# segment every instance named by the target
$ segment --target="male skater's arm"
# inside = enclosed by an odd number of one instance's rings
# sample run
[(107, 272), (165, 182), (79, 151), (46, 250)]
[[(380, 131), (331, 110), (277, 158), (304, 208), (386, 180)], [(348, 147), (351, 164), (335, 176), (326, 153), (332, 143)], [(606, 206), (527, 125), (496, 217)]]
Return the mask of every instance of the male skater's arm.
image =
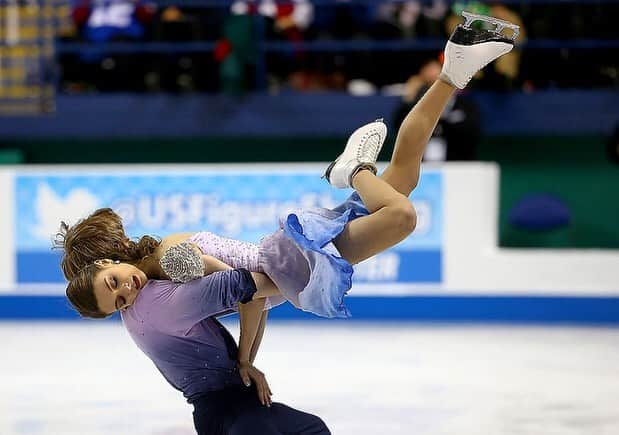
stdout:
[(244, 304), (239, 304), (240, 323), (239, 356), (239, 373), (245, 385), (250, 386), (252, 379), (256, 385), (261, 403), (268, 406), (272, 403), (271, 397), (272, 393), (263, 373), (254, 367), (253, 363), (257, 354), (264, 333), (268, 311), (263, 310), (266, 302), (265, 297), (279, 295), (280, 293), (273, 281), (264, 274), (253, 272), (251, 274), (258, 290), (254, 293), (253, 300)]
[[(239, 304), (240, 326), (239, 351), (239, 363), (248, 362), (253, 364), (264, 332), (266, 320), (266, 315), (269, 311), (264, 311), (265, 301), (264, 297), (257, 297), (254, 294), (254, 300), (244, 304)], [(204, 277), (214, 272), (232, 269), (230, 266), (216, 258), (209, 255), (201, 255), (205, 270)], [(274, 285), (271, 280), (258, 273), (252, 273), (252, 277), (256, 283), (257, 291), (260, 295), (269, 293), (274, 291)], [(245, 384), (250, 384), (250, 379), (245, 372), (246, 377), (243, 380)]]
[(276, 289), (271, 280), (262, 273), (252, 273), (245, 269), (234, 269), (228, 268), (194, 280), (176, 285), (170, 297), (170, 302), (167, 306), (167, 315), (175, 319), (175, 325), (178, 331), (184, 334), (198, 322), (206, 318), (229, 312), (235, 308), (239, 311), (241, 335), (238, 352), (239, 364), (239, 373), (244, 383), (249, 386), (252, 381), (255, 383), (260, 401), (265, 405), (269, 406), (271, 402), (270, 396), (271, 392), (263, 373), (254, 367), (250, 361), (251, 352), (259, 329), (266, 296), (274, 294)]
[(245, 303), (239, 304), (240, 324), (239, 355), (239, 362), (252, 364), (255, 359), (259, 347), (264, 333), (266, 323), (267, 313), (264, 309), (266, 301), (265, 297), (280, 295), (279, 291), (271, 279), (263, 273), (251, 272), (251, 276), (257, 289), (251, 301)]
[[(280, 295), (279, 289), (275, 285), (271, 279), (263, 273), (251, 272), (257, 290), (253, 296), (253, 300), (244, 304), (239, 304), (240, 324), (239, 355), (239, 364), (242, 369), (254, 363), (265, 329), (268, 312), (264, 310), (265, 302), (265, 297)], [(246, 386), (249, 382), (247, 370), (241, 370), (241, 376)]]
[(257, 355), (258, 350), (260, 346), (265, 329), (266, 325), (266, 321), (268, 316), (269, 311), (265, 309), (262, 313), (259, 326), (258, 331), (254, 340), (250, 354), (250, 361), (252, 365)]
[[(264, 297), (279, 295), (280, 293), (274, 283), (265, 274), (254, 272), (250, 273), (256, 284), (257, 292), (255, 293), (252, 301), (245, 304), (239, 304), (240, 324), (239, 355), (239, 362), (254, 362), (264, 333), (268, 311), (264, 311), (265, 301)], [(230, 266), (214, 257), (207, 255), (201, 255), (205, 271), (205, 276), (213, 272), (232, 269)], [(250, 379), (242, 379), (246, 383)]]
[[(264, 311), (265, 301), (264, 297), (277, 295), (281, 294), (271, 279), (262, 273), (252, 272), (251, 274), (256, 284), (257, 292), (255, 293), (252, 301), (244, 304), (239, 304), (240, 324), (239, 355), (239, 362), (249, 362), (253, 365), (264, 333), (268, 311)], [(214, 272), (232, 269), (230, 266), (214, 257), (207, 255), (201, 255), (205, 271), (204, 275), (206, 276)], [(243, 379), (243, 381), (249, 381), (249, 379)]]
[(268, 406), (272, 403), (271, 398), (271, 391), (264, 374), (253, 366), (253, 362), (252, 353), (254, 357), (262, 337), (264, 326), (261, 326), (265, 301), (264, 298), (256, 299), (244, 304), (239, 304), (240, 324), (239, 355), (238, 353), (239, 367), (239, 374), (245, 385), (249, 387), (253, 381), (256, 386), (260, 402), (264, 405)]
[[(244, 383), (249, 386), (254, 379), (261, 402), (266, 405), (270, 405), (270, 390), (263, 374), (252, 365), (264, 332), (264, 322), (262, 314), (266, 297), (281, 294), (274, 283), (263, 273), (250, 272), (245, 269), (233, 269), (225, 263), (214, 257), (207, 255), (201, 255), (198, 247), (192, 244), (184, 243), (169, 248), (164, 255), (161, 262), (162, 269), (167, 276), (185, 283), (185, 286), (191, 286), (190, 282), (197, 278), (203, 284), (210, 283), (205, 287), (198, 289), (201, 299), (213, 301), (202, 308), (218, 306), (222, 308), (236, 303), (240, 315), (239, 366), (240, 375)], [(189, 296), (191, 292), (183, 291), (185, 297)], [(248, 286), (254, 290), (248, 292)], [(195, 306), (188, 311), (195, 310)], [(239, 286), (245, 289), (236, 288)]]
[(239, 352), (238, 357), (239, 363), (253, 363), (252, 354), (254, 347), (255, 341), (258, 337), (258, 331), (259, 331), (263, 312), (266, 300), (263, 298), (261, 299), (256, 299), (244, 304), (239, 304), (240, 324)]
[[(264, 310), (265, 301), (264, 297), (267, 295), (274, 295), (279, 294), (279, 291), (271, 280), (264, 274), (253, 272), (252, 277), (256, 283), (257, 291), (254, 296), (254, 300), (245, 304), (239, 304), (240, 324), (239, 355), (239, 362), (249, 361), (252, 365), (255, 360), (265, 329), (268, 312)], [(214, 272), (232, 269), (230, 266), (216, 258), (209, 255), (201, 255), (205, 270), (204, 277)], [(257, 323), (257, 328), (254, 332), (254, 327)]]

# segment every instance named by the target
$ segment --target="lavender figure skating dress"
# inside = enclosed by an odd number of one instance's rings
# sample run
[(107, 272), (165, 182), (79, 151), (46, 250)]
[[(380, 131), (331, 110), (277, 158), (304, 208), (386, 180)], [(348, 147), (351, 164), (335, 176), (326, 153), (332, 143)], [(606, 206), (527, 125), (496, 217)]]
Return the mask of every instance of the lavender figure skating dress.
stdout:
[[(332, 242), (344, 229), (347, 223), (361, 216), (369, 214), (356, 191), (342, 204), (334, 209), (314, 208), (297, 210), (280, 219), (280, 229), (262, 239), (258, 245), (221, 237), (209, 232), (196, 233), (186, 241), (198, 246), (203, 254), (215, 257), (234, 268), (242, 267), (254, 272), (264, 272), (276, 285), (284, 297), (269, 298), (268, 303), (270, 308), (288, 300), (296, 307), (323, 317), (334, 317), (345, 318), (350, 317), (350, 313), (344, 303), (344, 297), (352, 285), (353, 266), (342, 258)], [(172, 274), (168, 273), (171, 279), (185, 281), (197, 276)], [(167, 252), (162, 258), (162, 268), (167, 271), (165, 264), (171, 259)]]

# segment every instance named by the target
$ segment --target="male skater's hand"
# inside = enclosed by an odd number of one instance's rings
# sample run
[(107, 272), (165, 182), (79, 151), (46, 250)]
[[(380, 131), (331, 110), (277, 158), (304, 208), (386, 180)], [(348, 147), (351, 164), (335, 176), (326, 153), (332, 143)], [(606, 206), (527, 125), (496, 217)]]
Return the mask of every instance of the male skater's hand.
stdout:
[(252, 363), (248, 361), (241, 361), (238, 363), (239, 373), (244, 384), (249, 387), (252, 381), (255, 383), (257, 390), (259, 401), (265, 406), (270, 406), (272, 402), (271, 397), (272, 393), (264, 375), (261, 371), (254, 367)]

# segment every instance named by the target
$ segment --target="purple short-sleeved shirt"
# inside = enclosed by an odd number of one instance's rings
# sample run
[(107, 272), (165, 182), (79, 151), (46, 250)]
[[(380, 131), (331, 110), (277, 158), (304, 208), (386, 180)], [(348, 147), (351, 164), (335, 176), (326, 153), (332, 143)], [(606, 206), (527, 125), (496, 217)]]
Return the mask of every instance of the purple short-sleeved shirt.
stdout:
[(142, 289), (132, 305), (121, 313), (123, 324), (139, 348), (147, 355), (170, 384), (182, 392), (190, 403), (205, 393), (242, 385), (236, 366), (238, 349), (234, 339), (215, 317), (235, 310), (238, 303), (249, 302), (256, 290), (255, 284), (248, 270), (236, 269), (216, 273), (187, 283), (181, 284), (163, 280), (149, 280)]

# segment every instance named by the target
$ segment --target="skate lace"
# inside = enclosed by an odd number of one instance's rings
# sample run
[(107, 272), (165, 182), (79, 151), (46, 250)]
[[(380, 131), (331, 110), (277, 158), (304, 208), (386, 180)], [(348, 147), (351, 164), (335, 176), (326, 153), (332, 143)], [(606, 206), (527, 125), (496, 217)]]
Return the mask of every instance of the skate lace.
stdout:
[(362, 161), (368, 159), (374, 161), (376, 160), (380, 147), (381, 143), (381, 138), (379, 133), (375, 131), (366, 134), (362, 139), (362, 146), (358, 149), (357, 154), (357, 160)]

